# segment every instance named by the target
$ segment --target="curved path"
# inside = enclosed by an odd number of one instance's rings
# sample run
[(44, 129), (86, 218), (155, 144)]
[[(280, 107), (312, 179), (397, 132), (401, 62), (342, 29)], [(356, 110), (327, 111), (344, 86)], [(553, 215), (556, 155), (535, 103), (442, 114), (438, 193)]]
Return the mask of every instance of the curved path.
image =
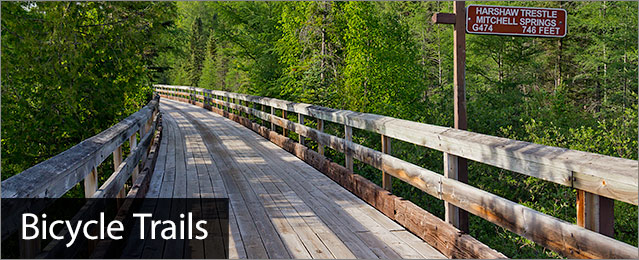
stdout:
[[(160, 107), (163, 114), (163, 136), (158, 159), (148, 192), (147, 197), (173, 197), (230, 198), (230, 219), (229, 258), (445, 258), (442, 254), (420, 239), (304, 162), (248, 129), (222, 116), (195, 106), (163, 98)], [(180, 256), (179, 251), (190, 254), (189, 250), (199, 250), (188, 245), (184, 250), (167, 245), (146, 246), (141, 254), (163, 252), (163, 255)]]

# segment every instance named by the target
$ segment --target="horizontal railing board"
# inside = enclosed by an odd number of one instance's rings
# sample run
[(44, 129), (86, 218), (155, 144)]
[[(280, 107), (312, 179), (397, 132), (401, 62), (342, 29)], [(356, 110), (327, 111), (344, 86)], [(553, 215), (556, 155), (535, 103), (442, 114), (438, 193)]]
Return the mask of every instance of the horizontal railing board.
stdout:
[(209, 101), (237, 110), (252, 114), (259, 118), (269, 121), (314, 140), (320, 144), (328, 146), (337, 151), (343, 153), (350, 151), (355, 158), (378, 169), (382, 170), (399, 179), (414, 186), (431, 195), (449, 202), (489, 221), (553, 250), (568, 256), (582, 258), (637, 258), (637, 247), (625, 243), (534, 210), (477, 188), (443, 176), (392, 156), (344, 139), (324, 133), (310, 127), (252, 108), (219, 100), (213, 99)]
[(100, 164), (119, 146), (144, 125), (158, 105), (158, 99), (154, 99), (140, 110), (99, 134), (87, 139), (65, 151), (18, 174), (9, 178), (1, 183), (3, 198), (22, 198), (43, 197), (56, 198), (61, 196), (86, 176), (94, 168)]
[(157, 125), (157, 120), (153, 122), (152, 127), (151, 126), (152, 131), (147, 132), (142, 138), (134, 151), (128, 155), (126, 159), (121, 163), (115, 171), (96, 192), (93, 196), (93, 198), (110, 198), (115, 197), (132, 174), (135, 167), (142, 158), (146, 152), (151, 143), (151, 139), (154, 138), (155, 131), (153, 131)]
[(221, 91), (181, 86), (156, 85), (156, 87), (208, 93), (218, 96), (228, 97), (274, 107), (328, 121), (366, 130), (404, 141), (462, 157), (475, 161), (544, 180), (579, 189), (635, 205), (638, 204), (637, 180), (639, 165), (637, 161), (556, 147), (547, 146), (445, 127), (425, 124), (384, 116), (336, 109), (282, 100)]

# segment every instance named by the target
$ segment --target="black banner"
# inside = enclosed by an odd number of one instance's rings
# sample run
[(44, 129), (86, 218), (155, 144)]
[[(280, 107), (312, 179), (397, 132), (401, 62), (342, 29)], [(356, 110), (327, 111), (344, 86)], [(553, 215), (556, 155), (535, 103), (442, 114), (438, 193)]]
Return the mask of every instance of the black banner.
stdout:
[(21, 199), (1, 199), (2, 207), (2, 258), (20, 258), (28, 255), (47, 258), (228, 258), (229, 227), (228, 222), (228, 199), (198, 198), (180, 199), (174, 198), (104, 199), (65, 198), (55, 199), (42, 198), (34, 199), (19, 198)]

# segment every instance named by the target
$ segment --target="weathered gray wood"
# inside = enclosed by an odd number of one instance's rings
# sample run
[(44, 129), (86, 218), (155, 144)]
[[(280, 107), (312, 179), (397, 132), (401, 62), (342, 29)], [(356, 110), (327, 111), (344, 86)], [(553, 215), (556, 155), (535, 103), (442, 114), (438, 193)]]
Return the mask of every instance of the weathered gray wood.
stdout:
[[(285, 218), (294, 231), (293, 235), (298, 236), (302, 240), (300, 246), (290, 246), (288, 251), (308, 248), (305, 258), (311, 257), (316, 258), (354, 258), (354, 256), (337, 237), (324, 226), (323, 222), (319, 221), (312, 211), (302, 203), (298, 197), (291, 193), (283, 194), (275, 184), (281, 183), (280, 179), (274, 177), (276, 172), (270, 167), (257, 167), (253, 164), (244, 164), (246, 177), (252, 176), (253, 183), (255, 191), (263, 194), (259, 197), (270, 198), (264, 200), (264, 205), (271, 216), (271, 220), (275, 221), (281, 218)], [(243, 150), (241, 146), (235, 145), (233, 146), (238, 149), (233, 149), (235, 155), (239, 158), (253, 158), (260, 157), (264, 158), (262, 154), (256, 153), (255, 150)], [(290, 238), (285, 240), (289, 244), (293, 244), (296, 240), (291, 241)], [(278, 211), (268, 210), (275, 207)], [(297, 255), (291, 255), (300, 258), (303, 256)]]
[[(2, 198), (17, 198), (44, 197), (55, 198), (59, 197), (79, 182), (84, 180), (91, 172), (133, 133), (138, 130), (157, 107), (159, 97), (156, 97), (142, 109), (115, 125), (99, 134), (83, 141), (79, 144), (52, 158), (28, 169), (2, 182)], [(14, 218), (18, 218), (21, 212), (32, 206), (25, 203), (16, 204), (2, 203), (2, 211), (11, 212), (15, 216), (6, 216), (5, 220), (10, 221)], [(4, 239), (14, 232), (18, 226), (10, 225), (2, 230), (2, 238)], [(46, 205), (38, 205), (40, 209)]]
[[(271, 124), (271, 128), (269, 128), (273, 131), (275, 131), (275, 125), (272, 121)], [(271, 106), (271, 108), (270, 106), (271, 110), (270, 114), (273, 115), (274, 115), (274, 107)]]
[(97, 169), (94, 168), (89, 175), (86, 176), (84, 180), (84, 194), (85, 198), (91, 198), (96, 191), (98, 187), (98, 178)]
[[(268, 115), (272, 121), (283, 126), (292, 125), (296, 132), (305, 133), (311, 138), (323, 143), (340, 152), (344, 152), (348, 149), (352, 150), (355, 157), (365, 163), (377, 167), (406, 182), (432, 195), (445, 200), (472, 213), (554, 250), (571, 256), (628, 257), (634, 257), (630, 252), (636, 252), (638, 248), (587, 230), (512, 202), (492, 194), (485, 192), (484, 197), (469, 197), (468, 193), (456, 193), (452, 196), (450, 191), (444, 191), (444, 183), (456, 186), (462, 186), (475, 192), (483, 192), (479, 189), (469, 186), (457, 181), (444, 178), (440, 175), (390, 156), (352, 142), (320, 132), (311, 128), (273, 116)], [(514, 215), (506, 212), (518, 212), (513, 208), (526, 208), (520, 214), (530, 214), (536, 216), (526, 218), (528, 222), (524, 223), (517, 221), (503, 219), (503, 217), (518, 218), (519, 214)], [(486, 208), (483, 204), (489, 201), (499, 201), (505, 203), (506, 208)], [(593, 247), (584, 248), (580, 246), (583, 240), (589, 241)], [(551, 234), (546, 229), (551, 225), (555, 234)], [(549, 243), (551, 241), (567, 241), (563, 244)], [(467, 202), (472, 201), (478, 204), (462, 204), (457, 202)], [(525, 226), (537, 226), (537, 229), (529, 230)], [(558, 237), (552, 237), (558, 234), (565, 234)], [(512, 227), (511, 222), (517, 225)], [(262, 116), (259, 112), (257, 116)]]
[[(289, 174), (280, 178), (292, 184), (287, 185), (282, 182), (275, 182), (279, 189), (285, 192), (285, 196), (290, 200), (291, 196), (290, 192), (294, 192), (301, 195), (305, 203), (312, 207), (321, 219), (329, 225), (336, 234), (343, 239), (343, 240), (358, 258), (399, 258), (390, 248), (384, 245), (381, 241), (374, 239), (368, 234), (361, 232), (368, 230), (361, 226), (362, 224), (344, 214), (338, 214), (345, 210), (336, 204), (331, 200), (327, 199), (323, 193), (317, 188), (313, 186), (314, 180), (307, 175), (304, 176), (300, 175), (303, 170), (287, 166), (283, 166), (281, 150), (275, 150), (277, 154), (273, 154), (273, 148), (266, 149), (258, 145), (257, 149), (262, 151), (268, 161), (270, 166), (275, 168), (274, 175), (280, 175), (287, 172)], [(295, 203), (298, 207), (303, 206), (299, 203)], [(344, 228), (349, 229), (344, 233)], [(299, 178), (299, 182), (293, 181)]]
[[(223, 157), (217, 153), (211, 152), (211, 157), (217, 167), (209, 168), (211, 178), (217, 180), (213, 185), (225, 187), (226, 194), (229, 199), (231, 208), (235, 214), (237, 220), (231, 218), (229, 223), (232, 229), (231, 234), (238, 234), (233, 236), (234, 245), (237, 252), (245, 253), (248, 258), (266, 258), (269, 256), (263, 243), (257, 228), (256, 224), (260, 224), (253, 220), (252, 216), (247, 204), (243, 202), (243, 197), (234, 181), (229, 179), (232, 175), (237, 174), (236, 170), (225, 163)], [(210, 133), (206, 132), (202, 134), (202, 138), (206, 141), (206, 145), (209, 151), (217, 151), (223, 149), (222, 144), (218, 141), (214, 141), (215, 137)], [(234, 226), (237, 226), (238, 230), (234, 230)]]
[[(304, 124), (304, 115), (299, 113), (298, 114), (298, 123), (302, 124), (303, 126)], [(298, 140), (298, 142), (303, 145), (305, 145), (305, 137), (301, 135), (298, 135), (299, 142)]]
[[(187, 183), (186, 188), (187, 194), (187, 198), (200, 198), (203, 191), (201, 189), (200, 180), (197, 167), (197, 159), (196, 155), (198, 152), (196, 147), (199, 142), (198, 134), (192, 125), (182, 121), (180, 126), (184, 131), (185, 148), (186, 170), (186, 177)], [(185, 255), (194, 258), (205, 258), (204, 241), (202, 240), (187, 240), (185, 246)], [(206, 182), (201, 185), (206, 193), (210, 186), (210, 181), (208, 186)]]
[[(300, 216), (294, 212), (283, 213), (282, 206), (275, 202), (275, 194), (279, 192), (271, 187), (268, 191), (265, 182), (270, 182), (269, 178), (261, 179), (263, 182), (258, 182), (258, 178), (254, 177), (255, 173), (264, 171), (263, 169), (256, 167), (240, 157), (237, 151), (238, 144), (230, 144), (229, 153), (240, 162), (245, 163), (235, 164), (243, 173), (244, 181), (250, 183), (254, 191), (260, 199), (279, 235), (282, 239), (292, 257), (297, 258), (311, 258), (311, 254), (316, 258), (332, 258), (332, 256), (324, 254), (329, 250), (319, 250), (320, 254), (314, 251), (314, 244), (312, 239), (314, 235), (316, 242), (321, 243), (315, 235), (307, 232), (308, 226), (303, 226), (302, 216)], [(249, 174), (254, 175), (249, 177)]]
[(175, 113), (171, 113), (171, 116), (176, 119), (175, 122), (177, 123), (176, 132), (176, 146), (175, 144), (176, 155), (175, 164), (176, 162), (175, 179), (175, 186), (173, 192), (173, 198), (187, 198), (186, 160), (185, 153), (184, 130), (182, 124), (182, 119)]
[[(188, 143), (190, 153), (192, 154), (194, 163), (197, 170), (197, 176), (201, 198), (215, 198), (213, 185), (209, 175), (207, 166), (212, 163), (209, 156), (204, 152), (205, 148), (202, 140), (199, 134), (195, 129), (191, 128), (190, 134), (192, 135)], [(218, 236), (210, 235), (209, 238), (204, 240), (204, 247), (206, 249), (202, 257), (207, 258), (216, 258), (214, 259), (226, 258), (226, 254), (228, 254), (229, 248), (229, 244), (224, 244), (222, 236)], [(219, 234), (223, 231), (221, 225), (214, 225), (214, 234)], [(196, 253), (191, 255), (195, 257)]]
[[(137, 144), (137, 136), (135, 133), (129, 138), (130, 150), (132, 151), (136, 148)], [(139, 166), (136, 165), (136, 166), (133, 171), (132, 176), (132, 182), (136, 182), (135, 181), (139, 172)]]
[[(382, 135), (381, 136), (381, 152), (386, 154), (390, 154), (391, 152), (391, 139), (386, 136)], [(383, 171), (382, 172), (382, 188), (389, 191), (392, 191), (392, 176)]]
[[(211, 149), (212, 154), (217, 151), (226, 149), (234, 154), (228, 157), (237, 158), (233, 161), (240, 163), (239, 168), (252, 188), (258, 195), (262, 194), (273, 199), (271, 200), (261, 200), (264, 202), (273, 201), (279, 210), (288, 213), (284, 215), (295, 215), (304, 212), (314, 211), (319, 206), (305, 207), (305, 203), (310, 200), (318, 200), (312, 196), (309, 196), (305, 199), (299, 200), (303, 197), (296, 197), (294, 193), (286, 192), (287, 191), (285, 187), (291, 186), (284, 183), (284, 180), (289, 181), (290, 177), (275, 178), (272, 176), (278, 176), (279, 173), (283, 171), (288, 172), (297, 172), (298, 170), (288, 167), (280, 168), (278, 163), (269, 163), (267, 168), (257, 167), (255, 165), (250, 163), (252, 159), (257, 157), (252, 150), (239, 149), (243, 146), (239, 146), (238, 141), (234, 136), (241, 136), (228, 131), (232, 128), (227, 125), (222, 125), (218, 122), (212, 122), (209, 120), (205, 120), (210, 123), (211, 130), (204, 129), (199, 132), (204, 132), (203, 137), (211, 135), (215, 133), (225, 137), (233, 137), (226, 141), (224, 139), (219, 142), (224, 143), (229, 142), (227, 145)], [(356, 234), (360, 244), (355, 243), (352, 241), (348, 240), (348, 248), (360, 248), (360, 252), (364, 247), (370, 254), (371, 252), (369, 246), (363, 245), (361, 241), (366, 241), (371, 242), (376, 240), (371, 240), (371, 236), (380, 236), (384, 238), (387, 243), (394, 243), (398, 242), (403, 243), (401, 238), (386, 234), (380, 234), (379, 230), (370, 234), (356, 233), (349, 233), (351, 234)], [(335, 247), (330, 241), (336, 237), (326, 232), (318, 232), (317, 235), (328, 248), (330, 250), (331, 254), (338, 255), (346, 253), (343, 248)], [(321, 226), (318, 221), (324, 222), (327, 216), (319, 217), (318, 218), (308, 217), (304, 218), (309, 227)], [(265, 153), (271, 158), (278, 158), (278, 156), (272, 154), (274, 150), (266, 149), (258, 149)], [(182, 107), (179, 108), (184, 110), (184, 114), (188, 117), (195, 114), (192, 110)], [(334, 224), (335, 228), (341, 231), (335, 233), (348, 233), (343, 231), (344, 224)], [(290, 206), (281, 206), (278, 201), (289, 201), (290, 204), (283, 204), (286, 205), (292, 205), (295, 211), (289, 211), (291, 210)], [(294, 230), (298, 230), (304, 226), (303, 222), (296, 222), (297, 224), (292, 226)], [(338, 216), (331, 217), (337, 222), (345, 220), (345, 215)], [(396, 258), (400, 256), (396, 254), (395, 255), (381, 254), (386, 258)], [(412, 256), (422, 255), (415, 251), (413, 251)], [(248, 177), (257, 172), (258, 175), (253, 178)], [(306, 176), (308, 185), (314, 183), (307, 178)], [(208, 139), (204, 137), (204, 142), (208, 145), (212, 143), (205, 141)], [(385, 246), (387, 250), (393, 251), (390, 246)], [(190, 118), (190, 122), (197, 122), (194, 118)], [(219, 163), (218, 165), (226, 167), (225, 163)], [(361, 215), (370, 214), (370, 212), (363, 214), (359, 212), (357, 214)], [(253, 143), (250, 139), (243, 142)], [(408, 250), (414, 250), (410, 245)], [(342, 239), (342, 235), (335, 235)], [(272, 211), (267, 210), (270, 216)], [(260, 182), (254, 182), (259, 178)], [(345, 206), (343, 207), (352, 207), (352, 205)], [(304, 179), (300, 174), (299, 178)], [(199, 114), (195, 118), (200, 118)], [(275, 184), (276, 188), (270, 184)], [(247, 169), (248, 166), (248, 171), (240, 169)], [(279, 189), (282, 193), (278, 193)], [(370, 259), (372, 255), (368, 255)], [(322, 211), (326, 213), (329, 211)], [(382, 243), (380, 246), (386, 244)], [(282, 160), (281, 156), (279, 160)], [(347, 241), (342, 240), (346, 243)], [(297, 187), (298, 185), (293, 185)], [(299, 234), (304, 234), (303, 232)]]
[[(443, 160), (444, 166), (444, 177), (456, 180), (458, 179), (458, 161), (459, 157), (446, 153), (443, 154), (444, 158)], [(461, 220), (462, 216), (459, 208), (444, 200), (445, 214), (445, 221), (449, 223), (458, 228), (462, 225)]]
[[(311, 203), (308, 205), (313, 205), (313, 203), (319, 203), (313, 206), (313, 209), (323, 208), (325, 206), (330, 206), (333, 200), (323, 199), (322, 194), (313, 193), (313, 194), (310, 198), (306, 203)], [(300, 175), (301, 180), (299, 184), (296, 183), (290, 186), (295, 189), (300, 186), (305, 186), (312, 185), (319, 182), (318, 179), (312, 177), (314, 170), (310, 171), (305, 171), (303, 176)], [(368, 249), (374, 249), (376, 253), (381, 253), (378, 257), (385, 258), (396, 258), (400, 255), (390, 256), (386, 255), (380, 251), (380, 247), (373, 244), (369, 244)], [(360, 230), (353, 230), (354, 233), (361, 235), (364, 240), (371, 242), (376, 240), (370, 240), (372, 234), (366, 233), (361, 233), (367, 231), (367, 229)], [(291, 174), (297, 174), (303, 171), (300, 169), (294, 169), (290, 167), (285, 167), (276, 171), (278, 173), (283, 173), (288, 171)], [(272, 154), (273, 148), (270, 149), (265, 149), (265, 154), (272, 155), (272, 157), (277, 158), (279, 155), (280, 161), (283, 156), (280, 154)], [(380, 214), (379, 212), (372, 210), (374, 211), (355, 213), (359, 215), (376, 216), (375, 213)], [(341, 194), (336, 196), (341, 200), (348, 197), (353, 195), (347, 192), (345, 194)], [(323, 190), (334, 191), (341, 190), (341, 188), (332, 186)], [(358, 222), (353, 222), (346, 224), (341, 224), (339, 230), (342, 227), (353, 227), (353, 223), (360, 223)], [(345, 215), (341, 215), (337, 218), (342, 221), (351, 218)], [(269, 162), (269, 165), (276, 166), (282, 164), (275, 161), (273, 162)], [(337, 208), (330, 211), (332, 212), (340, 212), (341, 208)], [(281, 178), (288, 181), (292, 179), (289, 176)], [(302, 163), (301, 165), (305, 168), (311, 168), (307, 165)], [(248, 142), (253, 143), (260, 141), (248, 140)], [(312, 188), (308, 191), (313, 192), (318, 190)], [(329, 183), (335, 185), (331, 180)], [(387, 219), (385, 220), (394, 223), (394, 222)], [(299, 192), (297, 189), (296, 191), (298, 194)], [(359, 204), (361, 207), (361, 200)], [(397, 224), (394, 225), (398, 228)], [(239, 135), (236, 132), (235, 135)], [(323, 179), (325, 177), (322, 175)], [(349, 205), (348, 207), (353, 207)], [(353, 251), (354, 253), (357, 251)]]
[[(154, 138), (150, 152), (147, 156), (146, 164), (142, 165), (142, 170), (136, 180), (132, 185), (126, 197), (128, 200), (125, 201), (117, 214), (116, 219), (124, 223), (125, 228), (131, 227), (131, 232), (128, 237), (133, 238), (139, 237), (140, 231), (139, 222), (133, 220), (127, 217), (132, 212), (134, 205), (134, 199), (144, 198), (148, 191), (152, 175), (155, 169), (159, 154), (159, 143), (162, 137), (161, 130)], [(115, 254), (111, 252), (114, 248), (120, 248), (117, 241), (111, 240), (102, 240), (97, 244), (93, 250), (89, 249), (92, 258), (106, 258)], [(121, 248), (123, 248), (121, 254), (117, 254), (122, 258), (133, 258), (131, 257), (140, 258), (144, 243), (140, 243), (138, 239), (132, 239), (128, 241), (125, 241)], [(154, 207), (154, 202), (144, 201), (140, 209), (144, 212), (152, 212)], [(158, 130), (163, 129), (159, 125)], [(128, 254), (126, 253), (134, 253), (134, 255)], [(89, 240), (89, 243), (94, 242)]]
[[(317, 119), (317, 127), (318, 131), (323, 132), (324, 130), (324, 121), (320, 119)], [(324, 155), (324, 145), (318, 143), (318, 152), (320, 155)]]
[[(347, 149), (344, 151), (345, 157), (345, 167), (351, 171), (353, 171), (353, 156), (351, 151)], [(349, 126), (346, 125), (344, 126), (345, 130), (345, 138), (346, 142), (352, 142), (352, 128)]]
[[(234, 186), (241, 196), (242, 196), (244, 204), (250, 206), (251, 210), (249, 212), (250, 216), (253, 218), (258, 230), (264, 244), (264, 248), (267, 250), (269, 257), (276, 258), (288, 258), (290, 256), (285, 248), (283, 243), (275, 231), (274, 227), (268, 218), (265, 210), (261, 207), (256, 206), (261, 204), (258, 198), (250, 185), (244, 180), (241, 177), (240, 171), (235, 163), (231, 160), (231, 156), (227, 152), (226, 148), (222, 146), (215, 149), (208, 148), (210, 150), (214, 150), (221, 155), (219, 159), (221, 159), (220, 164), (227, 165), (232, 172), (228, 172), (226, 176), (222, 175), (226, 182), (227, 186), (232, 187)], [(207, 144), (212, 142), (217, 143), (221, 143), (221, 140), (216, 141), (212, 141), (218, 138), (214, 135), (204, 131), (203, 135), (208, 138), (212, 138)]]
[(167, 117), (163, 117), (162, 135), (161, 143), (160, 145), (157, 162), (150, 182), (149, 189), (145, 197), (152, 198), (157, 198), (159, 194), (162, 183), (163, 178), (165, 173), (165, 169), (167, 154), (168, 139), (172, 138), (169, 133), (169, 123), (167, 123)]
[[(132, 173), (134, 168), (141, 157), (146, 155), (147, 147), (150, 146), (151, 140), (154, 136), (154, 131), (149, 131), (142, 139), (137, 147), (129, 155), (123, 162), (121, 162), (114, 172), (93, 195), (94, 198), (112, 198), (119, 194), (123, 189), (124, 185)], [(123, 159), (115, 154), (114, 154), (114, 164)], [(155, 128), (157, 121), (151, 127)]]
[(614, 238), (614, 200), (580, 190), (577, 190), (577, 203), (576, 207), (577, 211), (577, 225), (585, 228)]
[[(247, 258), (247, 254), (244, 245), (238, 224), (238, 220), (236, 217), (235, 210), (231, 203), (229, 206), (229, 233), (228, 256), (230, 259)], [(204, 147), (200, 147), (200, 152), (205, 153), (205, 159), (211, 162), (205, 165), (213, 187), (213, 197), (222, 198), (230, 198), (226, 190), (226, 188), (219, 171), (213, 164), (213, 160), (205, 145)], [(262, 245), (262, 249), (265, 255), (265, 250)]]
[[(285, 109), (282, 109), (282, 118), (287, 119), (287, 112), (289, 112)], [(283, 127), (282, 131), (282, 135), (284, 136), (288, 136), (287, 131), (288, 129), (284, 127)]]
[(131, 135), (141, 127), (152, 114), (153, 110), (157, 108), (158, 102), (157, 97), (143, 108), (115, 125), (97, 135), (85, 140), (80, 143), (48, 160), (34, 166), (17, 175), (13, 176), (2, 182), (2, 198), (18, 198), (41, 197), (57, 198), (81, 181), (95, 168), (101, 164), (105, 159)]
[[(157, 239), (155, 240), (145, 240), (143, 249), (141, 254), (143, 258), (162, 258), (165, 241)], [(169, 146), (175, 147), (175, 140), (177, 137), (175, 128), (177, 128), (175, 121), (169, 114), (163, 114), (163, 122), (167, 130), (168, 135), (166, 136)], [(160, 198), (171, 198), (174, 187), (174, 178), (169, 181), (167, 180), (161, 182), (161, 186), (159, 192), (155, 197)], [(168, 149), (167, 155), (167, 159), (165, 167), (165, 177), (172, 169), (167, 169), (171, 155), (173, 158), (172, 170), (175, 175), (175, 149)], [(159, 207), (155, 207), (154, 214), (159, 219), (169, 219), (169, 209)]]
[[(508, 170), (588, 191), (592, 193), (604, 196), (636, 205), (638, 201), (637, 184), (638, 161), (566, 149), (535, 144), (486, 135), (455, 129), (419, 123), (378, 115), (339, 110), (269, 98), (234, 93), (194, 88), (198, 91), (210, 92), (223, 97), (232, 97), (291, 111), (313, 117), (385, 135), (389, 137), (423, 146)], [(166, 86), (178, 91), (188, 87), (174, 86)]]
[[(341, 139), (272, 115), (265, 116), (258, 112), (245, 108), (249, 112), (289, 129), (294, 129), (295, 132), (303, 134), (338, 151), (353, 151), (353, 155), (363, 162), (388, 172), (392, 175), (421, 189), (434, 196), (438, 197), (501, 226), (563, 254), (576, 257), (636, 257), (637, 248), (535, 211), (473, 187), (454, 180), (444, 178), (438, 174), (354, 143)], [(559, 148), (545, 147), (524, 143), (526, 147), (523, 159), (535, 158), (538, 152), (527, 150), (532, 146), (553, 150)], [(517, 151), (521, 153), (521, 147), (515, 148), (507, 145), (498, 149), (493, 153)], [(457, 133), (448, 129), (438, 135), (433, 135), (435, 140), (450, 138), (450, 133)], [(473, 134), (463, 133), (467, 136), (456, 140), (472, 140), (478, 136)], [(538, 164), (553, 162), (552, 158), (544, 157), (545, 161), (539, 160)], [(476, 142), (466, 143), (471, 146), (482, 142), (474, 139)], [(579, 152), (569, 150), (565, 153), (579, 154)], [(239, 110), (245, 109), (240, 106), (233, 106)], [(411, 124), (402, 127), (410, 130)], [(458, 143), (455, 147), (465, 147)], [(348, 118), (357, 122), (357, 118)], [(444, 149), (445, 152), (453, 153)], [(507, 140), (512, 144), (512, 140)]]
[[(111, 175), (118, 175), (115, 173), (118, 168), (122, 162), (123, 158), (123, 155), (122, 146), (119, 146), (112, 154), (113, 160), (114, 174)], [(115, 197), (118, 198), (124, 198), (125, 196), (125, 191), (126, 187), (124, 186), (127, 184), (123, 184)], [(138, 163), (136, 162), (131, 162), (136, 164)], [(145, 127), (146, 129), (146, 124)]]
[[(148, 190), (145, 197), (154, 199), (158, 197), (162, 183), (162, 178), (164, 174), (168, 143), (167, 141), (170, 137), (168, 120), (165, 116), (162, 120), (161, 139), (159, 146), (159, 151), (157, 155), (157, 160), (150, 181)], [(146, 241), (134, 244), (128, 243), (124, 248), (121, 257), (124, 258), (140, 258), (144, 249)], [(142, 205), (140, 212), (155, 212), (156, 202), (157, 201), (145, 200)], [(132, 236), (136, 236), (139, 231), (140, 226), (134, 225), (132, 231)], [(150, 221), (145, 224), (145, 230), (150, 230)]]

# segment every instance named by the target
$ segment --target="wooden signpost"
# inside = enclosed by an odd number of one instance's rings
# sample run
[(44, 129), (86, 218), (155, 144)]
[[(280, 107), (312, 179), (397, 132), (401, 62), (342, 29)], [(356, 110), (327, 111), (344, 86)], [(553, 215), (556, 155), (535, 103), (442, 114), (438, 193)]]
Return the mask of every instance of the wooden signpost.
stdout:
[[(466, 31), (465, 27), (466, 11), (464, 1), (454, 1), (454, 14), (444, 13), (437, 13), (433, 15), (433, 23), (454, 24), (454, 123), (454, 127), (458, 129), (467, 130), (465, 90), (465, 62), (466, 58), (465, 45), (465, 35)], [(467, 162), (465, 158), (458, 157), (444, 152), (444, 176), (450, 178), (466, 183), (468, 182)], [(445, 201), (445, 220), (455, 226), (462, 231), (468, 233), (468, 213), (465, 211)]]
[[(432, 17), (432, 22), (436, 24), (454, 24), (454, 128), (466, 130), (467, 126), (465, 96), (465, 65), (466, 53), (465, 34), (503, 35), (514, 36), (549, 37), (564, 37), (567, 33), (567, 13), (565, 9), (547, 8), (503, 6), (472, 5), (465, 6), (465, 1), (454, 1), (454, 13), (435, 13)], [(583, 191), (577, 190), (577, 224), (588, 229), (613, 237), (614, 233), (614, 200)], [(462, 182), (468, 182), (467, 159), (444, 153), (444, 177), (455, 179)], [(463, 231), (468, 233), (468, 213), (450, 204), (445, 201), (445, 220)]]

